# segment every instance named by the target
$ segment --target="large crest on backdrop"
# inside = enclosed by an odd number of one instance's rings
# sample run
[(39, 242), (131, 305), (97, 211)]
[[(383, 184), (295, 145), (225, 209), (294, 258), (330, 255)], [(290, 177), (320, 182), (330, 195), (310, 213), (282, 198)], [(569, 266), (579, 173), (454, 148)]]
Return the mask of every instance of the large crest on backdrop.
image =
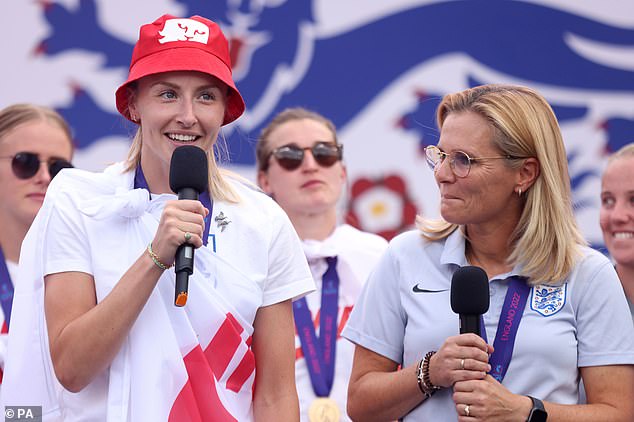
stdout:
[[(275, 113), (287, 107), (300, 105), (311, 108), (331, 118), (339, 129), (349, 171), (349, 194), (342, 208), (347, 222), (389, 238), (413, 225), (416, 213), (437, 217), (437, 193), (431, 172), (427, 169), (421, 149), (439, 139), (433, 115), (442, 94), (485, 83), (515, 83), (528, 85), (541, 91), (553, 106), (565, 136), (577, 216), (588, 239), (599, 248), (602, 242), (598, 226), (599, 178), (606, 154), (634, 140), (634, 3), (612, 0), (583, 5), (559, 0), (511, 1), (350, 0), (342, 2), (332, 0), (186, 1), (61, 0), (14, 5), (5, 14), (5, 41), (21, 34), (20, 40), (5, 46), (7, 63), (17, 63), (19, 69), (3, 92), (2, 106), (19, 101), (32, 101), (53, 106), (71, 122), (78, 148), (76, 166), (95, 170), (124, 157), (133, 128), (114, 109), (114, 90), (124, 80), (139, 26), (167, 12), (179, 16), (203, 15), (219, 23), (230, 40), (235, 80), (247, 104), (247, 113), (224, 130), (229, 152), (228, 165), (255, 181), (254, 143), (260, 130)], [(18, 25), (30, 27), (29, 31), (10, 30)]]

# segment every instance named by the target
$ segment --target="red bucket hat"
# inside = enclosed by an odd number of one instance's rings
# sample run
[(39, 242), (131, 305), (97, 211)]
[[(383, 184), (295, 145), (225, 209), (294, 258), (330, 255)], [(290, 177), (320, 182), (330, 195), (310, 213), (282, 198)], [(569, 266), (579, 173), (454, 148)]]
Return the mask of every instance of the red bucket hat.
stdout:
[(238, 118), (245, 110), (245, 104), (233, 81), (228, 42), (216, 23), (200, 16), (193, 16), (189, 18), (178, 18), (171, 15), (163, 15), (151, 24), (143, 25), (140, 30), (139, 39), (134, 48), (127, 81), (118, 88), (115, 95), (117, 109), (126, 119), (131, 120), (128, 105), (128, 85), (148, 75), (172, 71), (199, 71), (213, 76), (224, 82), (229, 88), (227, 103), (223, 125), (231, 122)]

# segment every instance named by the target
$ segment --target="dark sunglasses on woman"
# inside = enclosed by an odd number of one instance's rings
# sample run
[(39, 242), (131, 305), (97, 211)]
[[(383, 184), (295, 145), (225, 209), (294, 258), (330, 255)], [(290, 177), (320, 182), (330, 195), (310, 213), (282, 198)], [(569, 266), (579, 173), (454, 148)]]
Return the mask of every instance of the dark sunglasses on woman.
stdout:
[(282, 146), (271, 151), (269, 157), (273, 155), (280, 166), (289, 171), (295, 170), (301, 166), (305, 155), (305, 150), (310, 150), (316, 162), (323, 167), (329, 167), (342, 159), (343, 145), (326, 142), (317, 142), (311, 147), (302, 148), (296, 145), (292, 144)]
[[(30, 152), (20, 152), (12, 156), (0, 157), (3, 159), (11, 159), (12, 170), (15, 176), (21, 179), (29, 179), (36, 175), (39, 170), (42, 160), (40, 160), (39, 154)], [(64, 159), (56, 157), (51, 157), (47, 162), (49, 173), (52, 179), (64, 168), (71, 168), (74, 166), (71, 163)]]

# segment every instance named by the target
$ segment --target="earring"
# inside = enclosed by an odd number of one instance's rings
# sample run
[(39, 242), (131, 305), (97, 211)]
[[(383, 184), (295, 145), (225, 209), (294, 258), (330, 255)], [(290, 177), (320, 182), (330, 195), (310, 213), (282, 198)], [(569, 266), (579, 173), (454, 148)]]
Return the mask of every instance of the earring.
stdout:
[(138, 117), (136, 115), (132, 115), (131, 113), (131, 120), (135, 123), (139, 122), (138, 121)]
[(520, 188), (522, 187), (518, 188), (518, 196), (521, 197), (522, 193), (522, 188)]

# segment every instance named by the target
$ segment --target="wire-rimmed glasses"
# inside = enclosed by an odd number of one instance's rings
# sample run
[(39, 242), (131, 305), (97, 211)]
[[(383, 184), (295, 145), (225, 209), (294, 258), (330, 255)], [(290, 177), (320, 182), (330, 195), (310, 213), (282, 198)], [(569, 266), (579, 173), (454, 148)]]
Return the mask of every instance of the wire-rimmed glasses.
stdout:
[(445, 153), (436, 146), (431, 145), (424, 148), (427, 163), (434, 172), (437, 171), (441, 164), (444, 162), (445, 158), (449, 157), (449, 163), (453, 173), (457, 177), (463, 178), (468, 176), (473, 162), (477, 162), (482, 160), (503, 159), (514, 159), (525, 158), (523, 157), (516, 157), (508, 155), (491, 157), (471, 157), (463, 151), (454, 151), (450, 153)]

